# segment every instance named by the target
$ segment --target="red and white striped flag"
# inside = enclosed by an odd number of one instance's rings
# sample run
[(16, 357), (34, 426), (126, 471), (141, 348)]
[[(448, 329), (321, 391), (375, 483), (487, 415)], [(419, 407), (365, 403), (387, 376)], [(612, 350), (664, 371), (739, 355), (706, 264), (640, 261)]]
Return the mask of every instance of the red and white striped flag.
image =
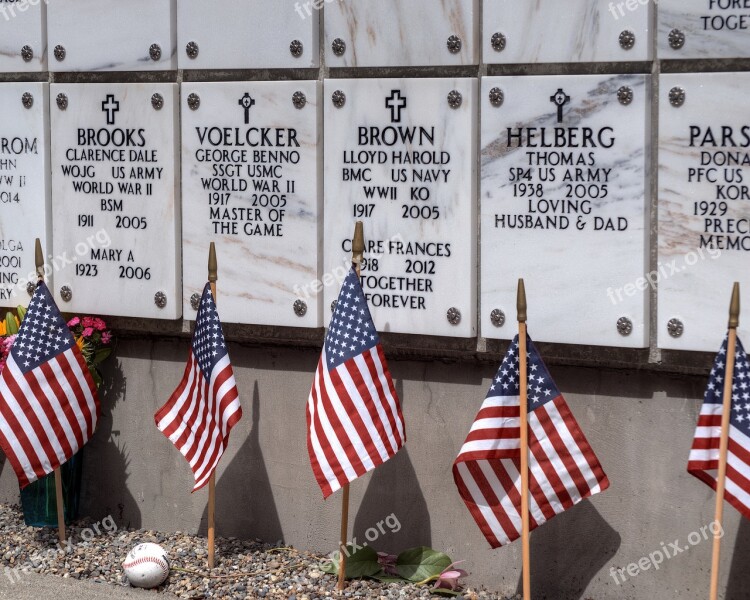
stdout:
[[(453, 467), (454, 479), (463, 500), (491, 546), (497, 548), (518, 539), (522, 533), (520, 454), (520, 407), (518, 340), (516, 336), (504, 359)], [(608, 488), (609, 482), (594, 453), (550, 375), (531, 339), (527, 335), (528, 373), (529, 479), (530, 528), (534, 529), (584, 499)]]
[(356, 272), (352, 268), (343, 284), (326, 337), (307, 405), (308, 451), (315, 476), (325, 498), (343, 486), (390, 459), (405, 443), (404, 423), (399, 402), (370, 312)]
[[(745, 517), (750, 519), (750, 365), (741, 342), (737, 339), (735, 354), (735, 363), (732, 387), (732, 404), (729, 431), (728, 459), (726, 477), (725, 499)], [(727, 340), (725, 339), (712, 368), (692, 447), (689, 455), (688, 472), (703, 481), (716, 491), (719, 462), (721, 430), (723, 411), (723, 390), (726, 373)]]
[(0, 379), (0, 446), (14, 469), (21, 488), (52, 472), (78, 452), (92, 436), (100, 415), (100, 406), (95, 385), (84, 359), (45, 284), (41, 281), (36, 288)]
[(187, 459), (195, 477), (194, 492), (203, 487), (213, 474), (228, 443), (230, 431), (242, 416), (242, 410), (238, 397), (238, 392), (221, 325), (209, 283), (204, 290), (198, 312), (187, 365), (182, 380), (168, 401), (155, 415), (156, 425)]

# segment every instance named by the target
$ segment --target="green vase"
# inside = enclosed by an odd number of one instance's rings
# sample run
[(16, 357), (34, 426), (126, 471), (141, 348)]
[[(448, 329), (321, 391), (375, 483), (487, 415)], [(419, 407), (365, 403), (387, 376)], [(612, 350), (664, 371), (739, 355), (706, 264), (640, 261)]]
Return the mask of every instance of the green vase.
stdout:
[[(26, 526), (37, 527), (58, 527), (55, 477), (54, 473), (32, 483), (21, 491), (21, 502)], [(70, 524), (77, 516), (80, 496), (82, 467), (82, 452), (79, 452), (61, 467), (65, 524)]]

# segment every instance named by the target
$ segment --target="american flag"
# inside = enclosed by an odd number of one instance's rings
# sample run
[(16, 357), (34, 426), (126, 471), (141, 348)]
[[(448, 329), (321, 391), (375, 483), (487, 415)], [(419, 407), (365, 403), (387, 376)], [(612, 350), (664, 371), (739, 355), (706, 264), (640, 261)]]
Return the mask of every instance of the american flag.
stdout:
[(34, 481), (52, 472), (67, 461), (85, 445), (94, 433), (100, 414), (100, 407), (95, 384), (83, 357), (69, 329), (44, 283), (39, 281), (0, 378), (0, 446), (13, 467), (22, 489)]
[(346, 484), (380, 465), (395, 455), (405, 442), (404, 424), (399, 401), (389, 373), (385, 357), (356, 272), (351, 269), (342, 286), (325, 340), (307, 405), (308, 450), (314, 474), (325, 498)]
[(206, 284), (200, 303), (189, 357), (182, 380), (168, 401), (155, 415), (156, 425), (188, 461), (195, 478), (194, 492), (200, 489), (210, 480), (228, 443), (230, 431), (243, 415), (236, 384), (215, 302), (212, 295), (210, 284)]
[[(750, 365), (741, 342), (737, 339), (732, 389), (732, 404), (729, 433), (728, 459), (726, 475), (725, 499), (747, 518), (750, 518)], [(715, 490), (717, 486), (723, 406), (723, 391), (726, 374), (727, 340), (725, 339), (712, 367), (692, 447), (689, 455), (688, 472), (706, 483)]]
[[(516, 336), (504, 359), (453, 467), (454, 479), (463, 500), (491, 546), (497, 548), (518, 539), (522, 532), (520, 456), (520, 374), (518, 336)], [(534, 529), (584, 499), (608, 488), (609, 482), (598, 461), (566, 403), (551, 377), (531, 339), (527, 335), (530, 516), (530, 528)]]

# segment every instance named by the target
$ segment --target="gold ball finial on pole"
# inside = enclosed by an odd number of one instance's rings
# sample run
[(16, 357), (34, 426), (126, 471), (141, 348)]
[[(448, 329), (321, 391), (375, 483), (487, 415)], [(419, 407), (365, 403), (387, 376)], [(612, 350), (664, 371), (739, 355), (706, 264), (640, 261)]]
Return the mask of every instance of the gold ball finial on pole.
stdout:
[(362, 262), (365, 249), (365, 244), (363, 222), (358, 220), (355, 225), (355, 230), (352, 242), (352, 262), (358, 266), (360, 266)]
[(738, 282), (735, 282), (733, 288), (732, 296), (730, 304), (730, 314), (728, 327), (731, 329), (735, 329), (739, 327), (740, 303), (740, 286)]
[(525, 323), (527, 320), (527, 303), (525, 289), (524, 279), (521, 277), (518, 281), (517, 296), (517, 319), (519, 323)]
[(40, 240), (39, 238), (36, 238), (35, 243), (35, 263), (37, 276), (40, 281), (44, 279), (44, 256)]
[(208, 281), (211, 283), (216, 283), (218, 276), (218, 268), (215, 243), (211, 241), (210, 246), (208, 264)]

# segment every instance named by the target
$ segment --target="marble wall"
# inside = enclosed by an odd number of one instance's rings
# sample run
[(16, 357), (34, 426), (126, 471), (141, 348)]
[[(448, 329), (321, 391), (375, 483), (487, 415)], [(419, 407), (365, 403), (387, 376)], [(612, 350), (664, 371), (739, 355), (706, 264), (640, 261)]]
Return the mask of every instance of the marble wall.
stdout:
[[(84, 510), (135, 527), (205, 531), (205, 497), (187, 494), (191, 478), (182, 458), (152, 426), (152, 413), (166, 400), (181, 376), (195, 312), (193, 296), (205, 283), (208, 243), (218, 242), (219, 304), (247, 415), (235, 432), (219, 473), (220, 534), (283, 541), (318, 551), (334, 545), (339, 507), (320, 501), (304, 450), (304, 405), (337, 288), (349, 263), (354, 221), (366, 223), (365, 287), (404, 406), (410, 439), (406, 451), (353, 488), (354, 534), (389, 505), (409, 527), (385, 549), (425, 543), (467, 560), (471, 582), (514, 593), (521, 569), (517, 546), (490, 552), (454, 489), (449, 470), (515, 326), (515, 285), (524, 276), (529, 299), (529, 328), (613, 483), (613, 488), (560, 517), (534, 535), (535, 595), (562, 600), (663, 597), (704, 598), (710, 547), (699, 546), (659, 569), (617, 585), (609, 573), (710, 522), (714, 493), (684, 472), (711, 358), (723, 338), (732, 281), (745, 283), (750, 237), (746, 175), (750, 140), (745, 94), (748, 88), (750, 12), (731, 2), (577, 0), (224, 0), (210, 4), (196, 0), (24, 0), (0, 5), (0, 275), (0, 306), (24, 303), (34, 237), (45, 240), (50, 263), (49, 280), (63, 311), (104, 314), (122, 339), (102, 390), (106, 414), (87, 455)], [(722, 582), (730, 599), (750, 595), (744, 560), (750, 547), (750, 528), (729, 510)], [(0, 457), (0, 501), (18, 499), (12, 472)]]

